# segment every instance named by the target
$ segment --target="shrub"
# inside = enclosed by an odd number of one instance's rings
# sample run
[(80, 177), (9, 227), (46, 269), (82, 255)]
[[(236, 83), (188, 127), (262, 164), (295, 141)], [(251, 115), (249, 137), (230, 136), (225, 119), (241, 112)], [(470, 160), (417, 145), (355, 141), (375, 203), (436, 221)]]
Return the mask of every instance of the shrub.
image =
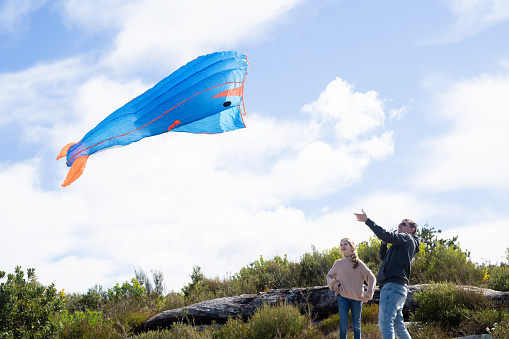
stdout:
[(327, 335), (327, 334), (339, 331), (339, 315), (340, 314), (336, 313), (331, 315), (327, 318), (320, 322), (318, 326), (319, 330), (324, 334)]
[[(276, 256), (271, 260), (264, 260), (262, 256), (257, 260), (248, 266), (244, 267), (229, 281), (224, 281), (219, 286), (219, 290), (222, 290), (226, 284), (229, 291), (235, 291), (236, 295), (246, 293), (256, 293), (272, 289), (317, 286), (321, 286), (326, 284), (326, 275), (335, 261), (341, 257), (340, 249), (336, 247), (319, 253), (313, 245), (312, 251), (301, 256), (299, 263), (295, 263), (288, 260), (286, 254), (284, 257)], [(235, 295), (230, 292), (225, 296)]]
[(484, 275), (484, 267), (479, 267), (469, 259), (470, 253), (461, 249), (456, 236), (451, 239), (439, 239), (437, 234), (443, 232), (440, 230), (436, 230), (426, 224), (421, 228), (419, 228), (417, 234), (421, 239), (421, 245), (412, 265), (412, 273), (410, 279), (410, 284), (420, 284), (432, 282), (453, 282), (457, 284), (480, 286)]
[(248, 321), (247, 326), (249, 338), (257, 339), (295, 337), (303, 333), (308, 322), (307, 318), (299, 312), (297, 308), (293, 306), (287, 305), (281, 303), (276, 306), (265, 305), (258, 309)]
[(173, 324), (170, 329), (170, 338), (189, 339), (199, 339), (203, 338), (205, 339), (212, 338), (210, 331), (202, 331), (197, 327), (193, 326), (189, 324), (179, 322)]
[(213, 337), (210, 330), (201, 331), (197, 328), (191, 325), (182, 323), (174, 323), (170, 329), (166, 329), (158, 331), (151, 331), (137, 335), (132, 338), (137, 339), (170, 339), (174, 338), (183, 339), (208, 339)]
[(326, 285), (326, 276), (332, 266), (336, 260), (342, 257), (339, 247), (334, 248), (330, 250), (326, 250), (321, 253), (316, 250), (315, 246), (312, 246), (312, 253), (306, 253), (301, 256), (300, 263), (301, 270), (298, 285), (299, 287), (318, 286)]
[(509, 321), (505, 321), (507, 322), (502, 322), (494, 324), (492, 328), (488, 329), (488, 333), (492, 336), (493, 339), (505, 339), (509, 338)]
[(362, 338), (367, 339), (382, 339), (382, 336), (378, 326), (378, 324), (372, 323), (368, 323), (366, 324), (362, 324), (361, 330)]
[(238, 339), (247, 338), (248, 331), (246, 326), (242, 318), (229, 318), (226, 323), (226, 324), (221, 327), (215, 332), (213, 337), (216, 339)]
[(62, 339), (91, 338), (98, 339), (121, 338), (120, 334), (116, 333), (112, 321), (103, 319), (102, 313), (88, 310), (84, 312), (78, 311), (73, 314), (69, 314), (66, 310), (61, 316), (60, 321), (60, 327), (57, 338)]
[(374, 303), (370, 303), (372, 304), (364, 304), (362, 308), (361, 319), (362, 324), (369, 323), (378, 323), (378, 317), (379, 305)]
[(431, 339), (429, 338), (438, 339), (447, 339), (452, 338), (448, 331), (444, 330), (442, 327), (435, 323), (419, 323), (413, 322), (406, 328), (413, 339)]
[(479, 267), (468, 258), (466, 254), (461, 251), (456, 245), (448, 245), (440, 243), (427, 252), (422, 246), (412, 265), (412, 271), (410, 284), (419, 284), (431, 282), (453, 282), (459, 285), (470, 285), (479, 286), (483, 279), (485, 272), (483, 267)]
[[(53, 283), (48, 287), (43, 286), (36, 280), (35, 269), (31, 268), (27, 269), (27, 280), (25, 280), (24, 273), (19, 265), (15, 269), (15, 274), (8, 274), (6, 283), (0, 283), (0, 337), (15, 338), (44, 338), (53, 336), (57, 329), (53, 322), (54, 316), (56, 312), (62, 309), (64, 300), (64, 293), (57, 293)], [(5, 272), (0, 271), (0, 279), (5, 278)]]
[(432, 323), (439, 324), (446, 328), (450, 328), (457, 327), (463, 319), (464, 319), (473, 311), (480, 310), (487, 307), (489, 301), (480, 291), (458, 288), (454, 284), (446, 283), (441, 283), (423, 287), (421, 291), (415, 292), (413, 296), (414, 300), (418, 305), (414, 315), (415, 320), (426, 323), (428, 322)]
[(505, 265), (497, 267), (493, 267), (489, 272), (488, 276), (487, 283), (488, 288), (500, 291), (509, 291), (509, 266)]
[(163, 311), (171, 309), (180, 308), (186, 306), (185, 300), (182, 294), (181, 293), (173, 292), (173, 291), (162, 297), (158, 298), (155, 304), (154, 309), (156, 313), (159, 313)]
[(381, 262), (379, 258), (379, 253), (381, 241), (375, 236), (371, 236), (368, 241), (364, 241), (359, 243), (357, 247), (358, 247), (358, 256), (375, 275), (376, 276), (380, 266)]
[(67, 294), (65, 300), (65, 309), (72, 313), (79, 311), (83, 312), (87, 310), (94, 311), (99, 311), (102, 305), (106, 299), (106, 293), (99, 284), (94, 286), (94, 287), (89, 289), (86, 294), (81, 294), (77, 293)]
[(289, 288), (299, 286), (299, 279), (301, 271), (301, 265), (288, 261), (286, 254), (284, 257), (276, 256), (271, 260), (265, 260), (260, 255), (260, 259), (241, 269), (233, 278), (233, 284), (236, 290), (242, 293), (256, 293), (277, 288)]
[(141, 268), (139, 270), (135, 270), (135, 274), (136, 280), (138, 280), (141, 286), (145, 287), (145, 292), (150, 298), (156, 299), (163, 296), (165, 289), (166, 289), (164, 283), (163, 284), (164, 277), (162, 272), (151, 270), (152, 278), (152, 282), (149, 278)]
[(483, 310), (473, 311), (468, 314), (466, 319), (461, 322), (457, 332), (462, 335), (468, 335), (484, 333), (489, 329), (494, 328), (495, 324), (509, 324), (509, 314), (506, 314), (502, 309), (498, 311), (491, 309), (481, 309)]
[(125, 281), (122, 285), (117, 284), (106, 292), (105, 297), (106, 299), (101, 308), (105, 316), (113, 321), (116, 325), (121, 327), (125, 335), (133, 331), (139, 330), (144, 322), (156, 313), (152, 308), (152, 301), (145, 293), (145, 288), (139, 284), (138, 280), (133, 278), (130, 283)]
[(171, 331), (168, 329), (164, 329), (162, 330), (154, 331), (150, 331), (143, 333), (137, 335), (132, 338), (136, 339), (167, 339), (172, 338)]
[(206, 300), (214, 299), (215, 297), (214, 291), (210, 290), (209, 281), (201, 271), (201, 268), (198, 266), (194, 266), (193, 271), (191, 275), (192, 282), (186, 286), (182, 288), (182, 293), (184, 294), (184, 298), (190, 303), (197, 303)]

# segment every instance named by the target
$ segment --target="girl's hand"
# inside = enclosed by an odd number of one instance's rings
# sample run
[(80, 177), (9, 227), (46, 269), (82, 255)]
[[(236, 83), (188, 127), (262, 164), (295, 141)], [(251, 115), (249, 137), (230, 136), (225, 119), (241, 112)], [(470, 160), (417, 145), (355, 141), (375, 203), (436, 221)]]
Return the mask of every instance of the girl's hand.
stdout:
[(341, 284), (338, 280), (338, 283), (334, 288), (335, 293), (338, 294), (340, 293), (340, 286)]
[(362, 297), (362, 299), (361, 299), (363, 303), (367, 303), (369, 300), (368, 296), (367, 296), (363, 294)]

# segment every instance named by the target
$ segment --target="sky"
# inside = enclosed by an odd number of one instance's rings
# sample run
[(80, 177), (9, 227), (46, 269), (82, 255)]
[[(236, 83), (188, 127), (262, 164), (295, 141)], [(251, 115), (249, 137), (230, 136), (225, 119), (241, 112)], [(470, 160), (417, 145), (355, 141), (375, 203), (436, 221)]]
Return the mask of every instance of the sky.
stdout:
[[(15, 267), (34, 268), (40, 282), (68, 292), (84, 293), (97, 284), (107, 288), (133, 279), (135, 270), (163, 273), (167, 291), (178, 291), (189, 283), (195, 265), (208, 277), (227, 278), (254, 261), (287, 255), (294, 262), (315, 247), (319, 252), (336, 246), (346, 236), (359, 243), (374, 235), (366, 225), (357, 222), (353, 213), (364, 210), (373, 221), (392, 231), (404, 217), (443, 232), (439, 236), (447, 239), (457, 236), (461, 247), (471, 253), (471, 260), (480, 264), (507, 262), (505, 251), (509, 246), (509, 42), (509, 0), (356, 1), (338, 0), (171, 0), (52, 0), (0, 0), (0, 271), (13, 272)], [(69, 187), (60, 187), (68, 171), (64, 159), (55, 160), (63, 145), (77, 141), (112, 112), (197, 56), (230, 49), (247, 55), (249, 66), (244, 92), (247, 128), (216, 135), (169, 133), (91, 155), (83, 175)]]

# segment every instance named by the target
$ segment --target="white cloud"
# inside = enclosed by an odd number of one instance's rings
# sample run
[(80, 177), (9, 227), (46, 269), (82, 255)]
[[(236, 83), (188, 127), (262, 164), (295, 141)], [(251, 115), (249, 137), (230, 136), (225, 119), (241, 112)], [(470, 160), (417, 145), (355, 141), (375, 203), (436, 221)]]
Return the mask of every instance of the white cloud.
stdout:
[(456, 18), (456, 21), (450, 32), (444, 37), (444, 41), (449, 42), (455, 42), (471, 36), (480, 32), (502, 21), (509, 19), (509, 2), (506, 0), (442, 0), (450, 9)]
[(446, 132), (429, 138), (422, 143), (423, 156), (418, 164), (419, 167), (417, 177), (412, 180), (412, 184), (429, 191), (436, 192), (452, 191), (470, 188), (486, 188), (496, 190), (503, 190), (509, 188), (509, 154), (507, 150), (509, 146), (509, 136), (506, 131), (509, 121), (507, 110), (509, 106), (509, 76), (492, 76), (484, 75), (477, 78), (464, 80), (456, 83), (442, 93), (437, 95), (438, 100), (436, 116), (442, 121)]
[(396, 109), (391, 109), (389, 112), (389, 119), (394, 119), (399, 120), (403, 118), (406, 114), (408, 110), (408, 107), (404, 106)]
[(38, 65), (18, 73), (6, 73), (0, 74), (0, 106), (2, 110), (0, 116), (0, 124), (14, 123), (23, 126), (27, 129), (24, 137), (34, 140), (41, 139), (41, 135), (37, 132), (41, 126), (55, 123), (74, 114), (70, 109), (72, 99), (77, 91), (79, 81), (83, 79), (85, 73), (82, 61), (77, 58), (64, 60), (49, 65)]
[[(457, 235), (462, 250), (467, 250), (471, 252), (471, 261), (478, 263), (484, 263), (488, 262), (492, 264), (499, 264), (502, 262), (507, 262), (505, 252), (509, 245), (509, 240), (507, 228), (509, 221), (506, 217), (500, 216), (496, 216), (496, 220), (490, 220), (474, 223), (468, 223), (460, 225), (454, 228), (448, 229), (441, 233), (442, 238), (449, 239)], [(491, 232), (485, 230), (497, 230), (497, 232)]]
[(47, 0), (4, 0), (0, 5), (0, 33), (19, 34), (20, 31), (25, 31), (28, 25), (29, 15), (33, 12), (37, 10), (45, 4)]
[(336, 139), (353, 140), (377, 127), (383, 126), (385, 115), (383, 109), (383, 102), (378, 98), (378, 94), (374, 91), (370, 91), (365, 93), (353, 92), (353, 86), (339, 78), (335, 78), (320, 95), (317, 100), (303, 107), (303, 111), (311, 114), (313, 118), (321, 124), (334, 124)]
[(233, 0), (210, 1), (190, 0), (169, 1), (161, 0), (123, 1), (101, 1), (87, 2), (72, 0), (65, 3), (65, 14), (68, 21), (86, 30), (95, 31), (105, 29), (113, 29), (118, 31), (112, 49), (104, 57), (103, 62), (109, 67), (124, 71), (126, 67), (138, 69), (150, 69), (152, 65), (181, 65), (201, 55), (215, 51), (231, 49), (235, 46), (243, 45), (242, 41), (256, 39), (264, 36), (269, 28), (282, 22), (289, 11), (299, 4), (302, 0), (290, 0), (274, 1), (266, 0), (241, 2)]

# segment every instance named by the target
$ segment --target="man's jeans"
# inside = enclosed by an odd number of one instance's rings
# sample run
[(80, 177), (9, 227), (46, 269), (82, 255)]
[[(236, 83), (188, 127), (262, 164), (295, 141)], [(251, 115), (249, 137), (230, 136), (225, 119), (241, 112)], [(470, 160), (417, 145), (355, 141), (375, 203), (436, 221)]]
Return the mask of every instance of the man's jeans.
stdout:
[(407, 286), (391, 282), (384, 285), (383, 286), (380, 292), (379, 311), (379, 327), (381, 331), (383, 339), (393, 339), (395, 334), (398, 339), (411, 339), (411, 338), (403, 323), (403, 316), (402, 311), (407, 295)]
[(353, 300), (348, 298), (343, 297), (340, 295), (338, 295), (338, 306), (340, 321), (340, 330), (339, 335), (340, 339), (346, 339), (347, 337), (349, 313), (351, 307), (352, 324), (354, 335), (354, 339), (361, 339), (361, 323), (362, 301)]

